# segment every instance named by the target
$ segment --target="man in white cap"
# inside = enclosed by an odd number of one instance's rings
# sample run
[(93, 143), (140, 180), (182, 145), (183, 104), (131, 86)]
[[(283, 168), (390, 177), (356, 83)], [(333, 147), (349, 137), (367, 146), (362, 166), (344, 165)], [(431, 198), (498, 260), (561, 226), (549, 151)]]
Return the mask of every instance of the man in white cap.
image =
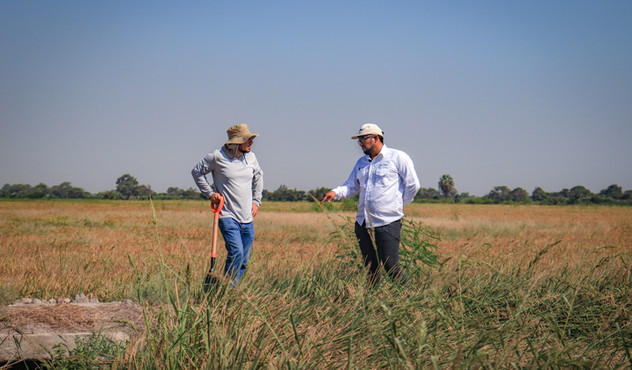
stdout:
[[(377, 284), (380, 279), (380, 265), (383, 264), (386, 271), (396, 281), (407, 283), (407, 278), (399, 263), (400, 239), (404, 205), (412, 202), (421, 186), (410, 157), (402, 151), (389, 148), (384, 144), (384, 133), (376, 124), (369, 123), (362, 125), (357, 135), (351, 137), (357, 140), (365, 155), (357, 161), (350, 175), (344, 184), (333, 189), (325, 194), (321, 202), (342, 199), (359, 194), (358, 212), (356, 217), (355, 230), (365, 265), (368, 269), (371, 286)], [(368, 229), (374, 229), (375, 248)]]
[[(254, 138), (260, 135), (251, 133), (246, 124), (236, 124), (227, 130), (228, 140), (221, 149), (208, 153), (193, 169), (191, 173), (195, 182), (203, 195), (213, 203), (219, 203), (222, 197), (224, 201), (224, 206), (220, 213), (218, 225), (225, 242), (227, 256), (224, 273), (233, 279), (233, 286), (240, 281), (246, 270), (255, 235), (253, 222), (262, 201), (263, 181), (263, 173), (255, 156), (251, 151)], [(206, 177), (208, 173), (212, 174), (213, 183), (216, 191), (212, 189)]]

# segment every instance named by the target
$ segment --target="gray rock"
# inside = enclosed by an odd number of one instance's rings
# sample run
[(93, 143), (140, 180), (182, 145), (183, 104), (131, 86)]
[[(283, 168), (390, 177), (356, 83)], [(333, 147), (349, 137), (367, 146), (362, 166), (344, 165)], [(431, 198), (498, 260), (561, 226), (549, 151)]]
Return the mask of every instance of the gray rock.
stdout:
[(95, 297), (90, 299), (90, 303), (99, 303), (99, 302), (98, 298)]
[(32, 303), (36, 305), (38, 305), (42, 304), (42, 301), (40, 299), (36, 298), (32, 300)]
[(32, 303), (32, 299), (30, 298), (25, 298), (27, 297), (23, 298), (22, 297), (21, 303), (24, 304), (30, 304)]
[(88, 303), (89, 301), (89, 299), (83, 293), (81, 294), (76, 294), (74, 300), (75, 303)]
[(48, 300), (48, 303), (51, 304), (56, 304), (57, 302), (56, 300), (51, 298), (51, 299)]

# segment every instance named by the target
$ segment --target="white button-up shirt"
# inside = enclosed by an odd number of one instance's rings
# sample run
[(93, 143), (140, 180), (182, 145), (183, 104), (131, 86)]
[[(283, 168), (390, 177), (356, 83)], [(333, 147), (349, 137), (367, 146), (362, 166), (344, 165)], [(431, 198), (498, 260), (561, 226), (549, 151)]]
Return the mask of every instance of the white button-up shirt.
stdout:
[(356, 163), (349, 177), (344, 184), (333, 189), (336, 194), (334, 199), (338, 200), (360, 194), (358, 206), (357, 221), (361, 225), (366, 221), (366, 227), (376, 227), (385, 225), (401, 219), (404, 215), (403, 210), (404, 205), (412, 202), (420, 187), (420, 183), (414, 168), (413, 160), (403, 151), (387, 148), (385, 144), (379, 153), (372, 161), (369, 155), (362, 156)]

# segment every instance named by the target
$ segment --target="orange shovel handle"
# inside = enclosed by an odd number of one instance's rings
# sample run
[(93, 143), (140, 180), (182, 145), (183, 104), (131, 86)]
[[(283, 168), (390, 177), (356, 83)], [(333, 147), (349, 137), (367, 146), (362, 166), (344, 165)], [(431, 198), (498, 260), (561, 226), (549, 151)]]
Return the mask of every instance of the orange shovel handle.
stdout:
[(224, 203), (224, 199), (225, 198), (221, 197), (219, 203), (211, 203), (212, 210), (214, 214), (214, 219), (219, 219), (219, 214), (221, 211), (223, 207)]
[(219, 215), (223, 207), (224, 203), (224, 199), (222, 196), (219, 203), (211, 203), (211, 207), (214, 214), (213, 225), (212, 248), (211, 255), (213, 264), (214, 266), (214, 260), (216, 256), (217, 237), (218, 231), (218, 225)]

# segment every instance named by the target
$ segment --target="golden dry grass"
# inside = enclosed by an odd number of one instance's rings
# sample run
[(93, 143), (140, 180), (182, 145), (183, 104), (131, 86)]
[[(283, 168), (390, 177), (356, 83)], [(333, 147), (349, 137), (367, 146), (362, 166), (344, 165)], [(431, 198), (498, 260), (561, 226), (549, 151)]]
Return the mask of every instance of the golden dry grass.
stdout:
[[(1, 298), (12, 299), (18, 296), (57, 297), (83, 292), (95, 295), (101, 299), (129, 298), (131, 281), (139, 270), (148, 280), (155, 272), (156, 261), (163, 260), (166, 265), (177, 269), (188, 264), (195, 278), (200, 278), (208, 265), (212, 219), (208, 203), (167, 201), (149, 202), (39, 201), (2, 201), (0, 205), (0, 274)], [(414, 204), (406, 207), (407, 215), (432, 227), (441, 239), (437, 244), (443, 260), (463, 254), (479, 258), (501, 258), (515, 263), (527, 261), (545, 247), (555, 244), (540, 262), (541, 269), (580, 263), (584, 259), (593, 260), (623, 252), (629, 252), (632, 245), (632, 208), (625, 207), (468, 205), (440, 204)], [(335, 246), (329, 242), (329, 235), (353, 212), (312, 212), (313, 204), (271, 203), (267, 208), (265, 202), (255, 222), (257, 236), (253, 250), (252, 271), (265, 270), (264, 266), (281, 265), (283, 269), (296, 269), (315, 260), (327, 260), (335, 251)], [(218, 261), (222, 261), (225, 253), (220, 237)]]
[(465, 253), (480, 257), (492, 258), (499, 257), (513, 264), (533, 258), (539, 251), (549, 246), (554, 245), (540, 262), (540, 269), (561, 267), (603, 259), (602, 258), (632, 251), (632, 209), (626, 207), (568, 206), (454, 205), (413, 205), (408, 212), (414, 219), (421, 221), (433, 228), (442, 240), (439, 244), (442, 255), (449, 256)]
[[(443, 267), (416, 275), (411, 291), (396, 291), (388, 283), (373, 291), (364, 287), (346, 246), (330, 237), (355, 214), (348, 212), (315, 212), (312, 203), (265, 203), (255, 221), (256, 237), (248, 273), (240, 290), (224, 292), (220, 299), (201, 300), (194, 298), (209, 264), (212, 215), (207, 201), (114, 202), (80, 201), (1, 201), (0, 206), (0, 298), (5, 304), (21, 296), (53, 298), (83, 293), (95, 295), (102, 301), (130, 298), (145, 302), (172, 303), (174, 309), (157, 316), (157, 321), (148, 326), (149, 335), (132, 344), (123, 362), (136, 368), (182, 368), (193, 364), (210, 367), (252, 366), (275, 367), (340, 367), (352, 364), (361, 367), (470, 366), (485, 367), (594, 366), (604, 360), (617, 366), (632, 364), (630, 354), (630, 250), (632, 239), (632, 208), (619, 207), (414, 204), (406, 207), (407, 215), (430, 226), (441, 239), (437, 244)], [(220, 241), (218, 259), (221, 272), (225, 252)]]

